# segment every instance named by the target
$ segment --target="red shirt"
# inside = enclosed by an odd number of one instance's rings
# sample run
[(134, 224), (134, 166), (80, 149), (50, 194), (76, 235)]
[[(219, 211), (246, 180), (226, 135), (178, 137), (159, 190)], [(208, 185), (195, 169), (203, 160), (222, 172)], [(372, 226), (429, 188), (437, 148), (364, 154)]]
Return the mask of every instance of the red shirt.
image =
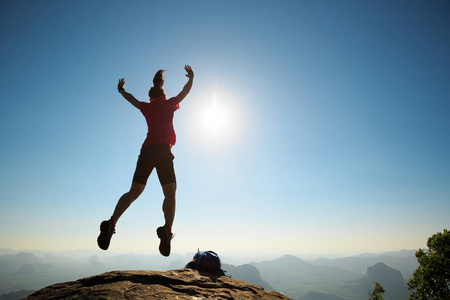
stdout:
[(150, 145), (160, 143), (169, 143), (171, 146), (175, 144), (176, 140), (175, 132), (173, 126), (173, 116), (175, 111), (179, 108), (178, 99), (175, 97), (168, 99), (168, 101), (164, 95), (154, 99), (150, 99), (150, 103), (144, 102), (140, 102), (139, 108), (146, 120), (148, 127), (147, 137), (142, 146)]

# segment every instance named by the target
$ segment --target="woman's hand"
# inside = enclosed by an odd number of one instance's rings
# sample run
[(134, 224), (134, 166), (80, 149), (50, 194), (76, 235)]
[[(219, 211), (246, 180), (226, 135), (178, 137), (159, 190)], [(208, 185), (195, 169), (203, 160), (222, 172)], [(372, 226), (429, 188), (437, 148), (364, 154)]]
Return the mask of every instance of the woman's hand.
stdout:
[(192, 70), (191, 66), (187, 65), (186, 64), (184, 68), (187, 73), (186, 76), (187, 77), (190, 79), (193, 79), (194, 75), (193, 71)]
[(124, 78), (123, 78), (119, 79), (119, 80), (117, 88), (119, 92), (120, 93), (123, 89), (124, 91), (123, 85), (124, 87), (125, 82)]

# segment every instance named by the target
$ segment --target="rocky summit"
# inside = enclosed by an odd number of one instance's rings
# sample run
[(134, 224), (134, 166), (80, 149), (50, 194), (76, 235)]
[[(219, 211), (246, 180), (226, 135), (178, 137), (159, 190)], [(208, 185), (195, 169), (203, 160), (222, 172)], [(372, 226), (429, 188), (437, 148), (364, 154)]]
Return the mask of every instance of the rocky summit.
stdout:
[(261, 287), (224, 276), (216, 276), (203, 272), (191, 269), (179, 269), (170, 271), (114, 271), (69, 282), (55, 284), (42, 289), (25, 298), (29, 300), (36, 299), (155, 299), (188, 299), (192, 300), (211, 299), (291, 299), (276, 292), (265, 290)]

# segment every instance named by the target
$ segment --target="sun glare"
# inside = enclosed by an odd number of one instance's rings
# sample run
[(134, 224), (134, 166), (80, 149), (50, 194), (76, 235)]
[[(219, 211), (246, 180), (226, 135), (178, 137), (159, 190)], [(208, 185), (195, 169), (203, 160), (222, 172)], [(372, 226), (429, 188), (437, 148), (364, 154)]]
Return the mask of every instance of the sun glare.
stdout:
[(214, 92), (211, 94), (204, 94), (204, 101), (198, 101), (199, 105), (195, 110), (196, 129), (192, 132), (195, 140), (200, 142), (204, 148), (205, 142), (208, 146), (208, 149), (214, 148), (214, 151), (232, 146), (236, 141), (240, 134), (239, 127), (240, 122), (239, 113), (235, 101), (230, 100), (231, 98), (223, 93)]
[(211, 106), (206, 108), (203, 113), (202, 118), (202, 124), (205, 130), (214, 138), (218, 138), (224, 134), (228, 125), (230, 125), (230, 121), (226, 111), (224, 108), (219, 108), (215, 101)]

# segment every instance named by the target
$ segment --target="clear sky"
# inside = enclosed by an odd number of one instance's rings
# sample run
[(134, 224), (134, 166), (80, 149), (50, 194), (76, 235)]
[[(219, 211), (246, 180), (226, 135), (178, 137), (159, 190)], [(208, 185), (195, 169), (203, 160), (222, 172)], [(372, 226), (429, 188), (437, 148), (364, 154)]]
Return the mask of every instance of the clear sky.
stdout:
[[(116, 92), (118, 78), (125, 77), (125, 88), (141, 101), (148, 101), (147, 93), (157, 69), (166, 69), (165, 89), (168, 96), (176, 96), (187, 81), (183, 67), (190, 63), (195, 73), (194, 86), (173, 119), (178, 141), (173, 148), (178, 185), (173, 252), (181, 253), (211, 249), (228, 256), (233, 253), (278, 255), (289, 254), (349, 254), (423, 248), (429, 236), (450, 226), (450, 6), (448, 1), (42, 1), (9, 1), (2, 1), (0, 35), (0, 248), (52, 250), (95, 249), (100, 222), (110, 217), (119, 197), (129, 189), (138, 154), (147, 130), (144, 116)], [(157, 253), (158, 244), (155, 229), (164, 223), (161, 207), (163, 196), (156, 174), (152, 174), (145, 192), (120, 219), (110, 249), (114, 251)]]

